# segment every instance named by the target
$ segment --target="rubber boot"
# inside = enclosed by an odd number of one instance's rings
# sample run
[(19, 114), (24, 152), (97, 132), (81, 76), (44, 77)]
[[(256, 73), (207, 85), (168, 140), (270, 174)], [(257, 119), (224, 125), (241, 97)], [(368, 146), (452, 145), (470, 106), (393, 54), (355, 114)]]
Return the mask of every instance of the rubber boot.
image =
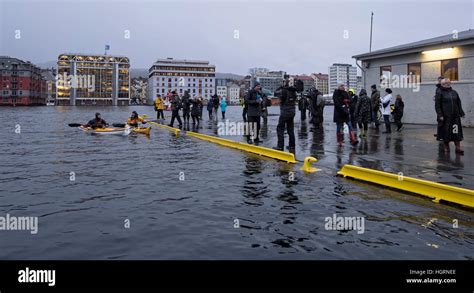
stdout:
[(461, 149), (460, 142), (455, 142), (455, 153), (462, 155), (464, 155), (464, 151)]
[(342, 147), (343, 141), (344, 143), (343, 137), (343, 133), (337, 133), (337, 141), (340, 147), (341, 145)]
[(444, 142), (444, 152), (447, 154), (451, 153), (450, 152), (449, 142)]
[(356, 145), (359, 141), (358, 142), (357, 137), (355, 131), (350, 131), (349, 134), (350, 139), (350, 143), (353, 145)]

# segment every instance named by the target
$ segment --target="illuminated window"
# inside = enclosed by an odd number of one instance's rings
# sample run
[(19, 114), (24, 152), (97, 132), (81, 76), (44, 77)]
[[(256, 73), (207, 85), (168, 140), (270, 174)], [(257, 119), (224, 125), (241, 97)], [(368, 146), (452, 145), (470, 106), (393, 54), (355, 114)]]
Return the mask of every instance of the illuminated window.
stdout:
[(452, 81), (457, 81), (458, 79), (458, 60), (456, 59), (452, 59), (448, 60), (442, 60), (441, 63), (441, 76), (448, 78)]

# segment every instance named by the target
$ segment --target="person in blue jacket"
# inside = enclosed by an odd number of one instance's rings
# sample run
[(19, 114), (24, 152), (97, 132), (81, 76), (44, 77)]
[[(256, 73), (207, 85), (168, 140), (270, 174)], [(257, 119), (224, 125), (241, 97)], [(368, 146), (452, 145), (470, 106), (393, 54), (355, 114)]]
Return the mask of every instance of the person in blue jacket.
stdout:
[(225, 115), (227, 106), (227, 104), (224, 97), (223, 99), (222, 97), (221, 101), (220, 106), (221, 107), (222, 119), (225, 119)]

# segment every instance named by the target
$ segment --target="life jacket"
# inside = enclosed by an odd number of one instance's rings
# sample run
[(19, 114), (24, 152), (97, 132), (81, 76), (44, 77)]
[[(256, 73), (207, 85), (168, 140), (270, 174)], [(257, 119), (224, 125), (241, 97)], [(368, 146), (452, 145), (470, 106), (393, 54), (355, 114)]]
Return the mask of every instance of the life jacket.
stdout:
[(138, 116), (137, 118), (128, 118), (127, 124), (134, 126), (138, 126), (138, 123), (141, 122), (143, 123), (145, 121), (142, 117)]
[(157, 110), (162, 110), (164, 109), (164, 105), (163, 100), (162, 98), (157, 98), (155, 101), (155, 106)]

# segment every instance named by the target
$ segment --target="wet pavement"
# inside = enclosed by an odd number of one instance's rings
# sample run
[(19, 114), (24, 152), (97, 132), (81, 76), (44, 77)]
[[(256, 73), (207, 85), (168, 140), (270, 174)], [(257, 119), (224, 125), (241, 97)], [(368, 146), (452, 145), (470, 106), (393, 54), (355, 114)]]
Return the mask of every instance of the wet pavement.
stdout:
[[(300, 164), (293, 165), (227, 148), (184, 135), (177, 137), (165, 129), (153, 128), (151, 136), (109, 137), (90, 136), (76, 129), (67, 127), (67, 123), (88, 121), (98, 109), (108, 122), (122, 122), (132, 110), (155, 116), (152, 106), (115, 108), (59, 107), (25, 108), (0, 108), (2, 155), (0, 159), (0, 214), (39, 216), (39, 232), (35, 236), (23, 231), (0, 231), (0, 259), (474, 259), (473, 211), (434, 203), (427, 199), (336, 176), (336, 172), (345, 164), (352, 164), (472, 189), (474, 185), (473, 143), (474, 129), (464, 129), (464, 156), (444, 155), (434, 137), (435, 125), (406, 125), (403, 132), (387, 135), (370, 130), (367, 138), (353, 148), (347, 141), (341, 149), (337, 146), (331, 106), (326, 107), (324, 131), (312, 131), (308, 123), (301, 123), (297, 114), (295, 129), (297, 137), (296, 158), (301, 161), (309, 154), (319, 159), (315, 166), (323, 171), (311, 174), (299, 172)], [(325, 218), (335, 215), (365, 218), (365, 232), (325, 230)], [(263, 146), (274, 147), (276, 142), (277, 107), (271, 107), (268, 125), (262, 129)], [(197, 132), (216, 135), (216, 124), (207, 120), (205, 110), (205, 119)], [(230, 121), (240, 121), (241, 107), (228, 107), (227, 116)], [(227, 136), (223, 138), (244, 141), (243, 136)], [(16, 124), (21, 125), (21, 134), (14, 133)], [(124, 228), (124, 220), (130, 220), (130, 228)], [(75, 181), (70, 181), (70, 172), (75, 172)]]

